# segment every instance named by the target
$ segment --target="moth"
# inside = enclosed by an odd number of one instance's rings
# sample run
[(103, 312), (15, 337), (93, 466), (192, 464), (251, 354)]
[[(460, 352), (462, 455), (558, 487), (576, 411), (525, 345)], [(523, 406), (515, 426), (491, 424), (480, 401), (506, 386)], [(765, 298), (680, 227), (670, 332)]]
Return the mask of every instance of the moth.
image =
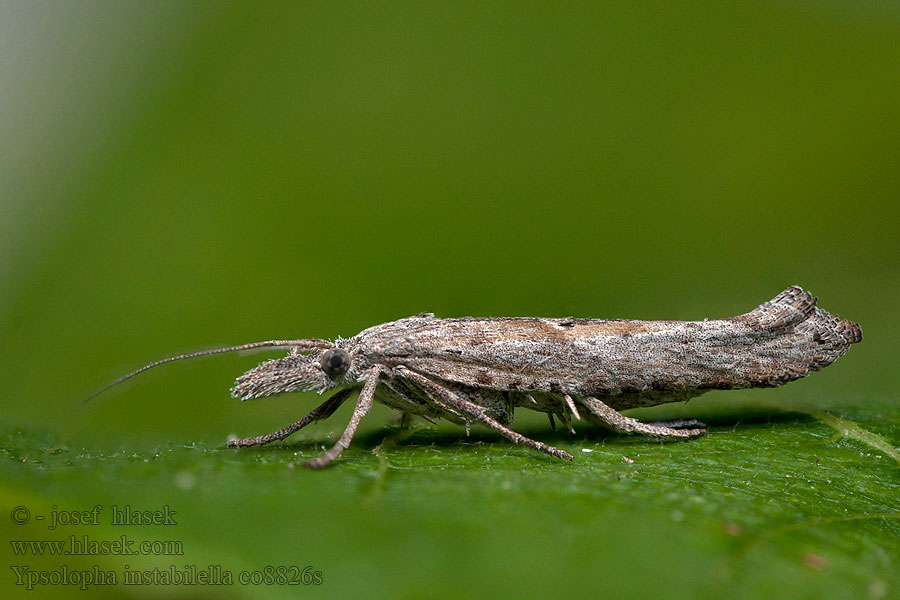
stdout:
[(348, 425), (334, 446), (304, 465), (316, 469), (331, 463), (349, 446), (359, 423), (376, 400), (401, 412), (405, 418), (415, 415), (434, 423), (442, 418), (467, 427), (479, 422), (514, 442), (568, 461), (574, 457), (564, 451), (521, 435), (512, 429), (515, 409), (520, 407), (547, 413), (554, 428), (556, 417), (571, 429), (571, 419), (584, 419), (622, 434), (639, 434), (662, 440), (694, 438), (706, 434), (706, 426), (693, 419), (647, 423), (620, 414), (622, 410), (688, 400), (709, 390), (778, 386), (830, 365), (863, 337), (859, 325), (817, 308), (817, 298), (793, 285), (748, 313), (728, 318), (697, 321), (654, 321), (572, 318), (438, 318), (427, 312), (372, 327), (350, 338), (273, 340), (212, 349), (166, 358), (145, 366), (108, 384), (87, 399), (146, 370), (169, 362), (213, 354), (269, 348), (290, 350), (287, 356), (266, 361), (238, 377), (230, 394), (244, 400), (291, 392), (336, 390), (334, 394), (298, 421), (270, 434), (228, 441), (228, 447), (248, 447), (284, 439), (312, 422), (328, 418), (355, 392), (359, 393)]

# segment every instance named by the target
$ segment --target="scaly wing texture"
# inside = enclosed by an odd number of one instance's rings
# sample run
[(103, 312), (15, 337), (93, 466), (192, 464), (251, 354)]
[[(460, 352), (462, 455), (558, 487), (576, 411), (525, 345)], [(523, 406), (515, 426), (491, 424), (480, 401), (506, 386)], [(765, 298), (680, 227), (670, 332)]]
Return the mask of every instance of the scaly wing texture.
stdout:
[(846, 320), (817, 307), (817, 298), (797, 287), (792, 285), (770, 301), (764, 303), (749, 313), (730, 319), (745, 324), (755, 331), (760, 344), (758, 355), (771, 358), (776, 368), (760, 369), (755, 385), (779, 385), (830, 365), (849, 350), (850, 345), (862, 341), (862, 331), (857, 323)]
[(816, 298), (796, 287), (791, 287), (747, 314), (724, 319), (687, 322), (578, 319), (488, 318), (435, 319), (429, 316), (418, 316), (373, 328), (360, 334), (354, 342), (367, 345), (372, 359), (389, 366), (403, 366), (431, 377), (473, 387), (602, 396), (779, 385), (829, 365), (861, 338), (860, 327), (816, 307)]

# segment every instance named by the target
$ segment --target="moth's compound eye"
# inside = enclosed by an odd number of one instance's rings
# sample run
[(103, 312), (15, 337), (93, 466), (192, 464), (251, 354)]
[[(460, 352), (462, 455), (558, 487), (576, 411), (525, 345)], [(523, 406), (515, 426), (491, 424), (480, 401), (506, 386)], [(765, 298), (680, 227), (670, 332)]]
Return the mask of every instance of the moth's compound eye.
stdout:
[(347, 371), (350, 365), (350, 356), (345, 350), (338, 348), (334, 348), (327, 351), (321, 356), (320, 363), (322, 369), (332, 379), (341, 375)]

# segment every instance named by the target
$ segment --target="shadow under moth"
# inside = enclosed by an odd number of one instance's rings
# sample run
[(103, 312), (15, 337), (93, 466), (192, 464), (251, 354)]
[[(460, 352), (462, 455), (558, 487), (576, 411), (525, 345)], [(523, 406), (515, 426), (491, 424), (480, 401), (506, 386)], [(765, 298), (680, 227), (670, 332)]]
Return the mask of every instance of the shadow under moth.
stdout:
[(817, 298), (793, 285), (748, 313), (728, 318), (697, 321), (654, 321), (571, 318), (437, 318), (429, 312), (371, 327), (350, 338), (273, 340), (207, 350), (167, 358), (145, 366), (106, 385), (87, 399), (150, 368), (177, 360), (228, 352), (270, 348), (290, 350), (288, 356), (266, 361), (238, 377), (230, 394), (244, 400), (290, 392), (336, 390), (334, 394), (298, 421), (267, 435), (228, 441), (231, 447), (253, 446), (283, 439), (309, 424), (330, 416), (355, 392), (359, 392), (351, 420), (335, 446), (303, 465), (317, 469), (334, 461), (351, 442), (358, 425), (376, 400), (401, 412), (405, 418), (416, 415), (434, 423), (443, 418), (470, 427), (474, 422), (483, 424), (514, 442), (571, 461), (568, 453), (513, 431), (514, 409), (520, 407), (547, 413), (555, 428), (554, 416), (571, 429), (571, 418), (587, 420), (620, 433), (639, 434), (663, 440), (693, 438), (706, 433), (705, 425), (692, 419), (647, 424), (620, 414), (621, 410), (687, 400), (709, 390), (778, 386), (830, 365), (863, 337), (859, 325), (817, 308)]

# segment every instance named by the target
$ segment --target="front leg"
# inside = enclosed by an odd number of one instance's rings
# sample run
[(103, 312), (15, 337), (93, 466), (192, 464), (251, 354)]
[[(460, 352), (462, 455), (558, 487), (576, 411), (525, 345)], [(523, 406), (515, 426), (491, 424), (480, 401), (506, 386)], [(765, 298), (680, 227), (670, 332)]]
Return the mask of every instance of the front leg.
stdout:
[(377, 365), (368, 370), (365, 383), (360, 393), (351, 419), (341, 437), (332, 448), (316, 458), (302, 464), (308, 468), (321, 468), (330, 463), (340, 455), (350, 444), (361, 419), (365, 416), (372, 406), (375, 390), (380, 376), (383, 371), (383, 366)]
[(266, 444), (276, 440), (282, 440), (313, 422), (325, 419), (332, 415), (343, 403), (351, 393), (351, 389), (345, 389), (336, 393), (301, 419), (277, 431), (256, 437), (226, 441), (226, 447), (245, 447)]

